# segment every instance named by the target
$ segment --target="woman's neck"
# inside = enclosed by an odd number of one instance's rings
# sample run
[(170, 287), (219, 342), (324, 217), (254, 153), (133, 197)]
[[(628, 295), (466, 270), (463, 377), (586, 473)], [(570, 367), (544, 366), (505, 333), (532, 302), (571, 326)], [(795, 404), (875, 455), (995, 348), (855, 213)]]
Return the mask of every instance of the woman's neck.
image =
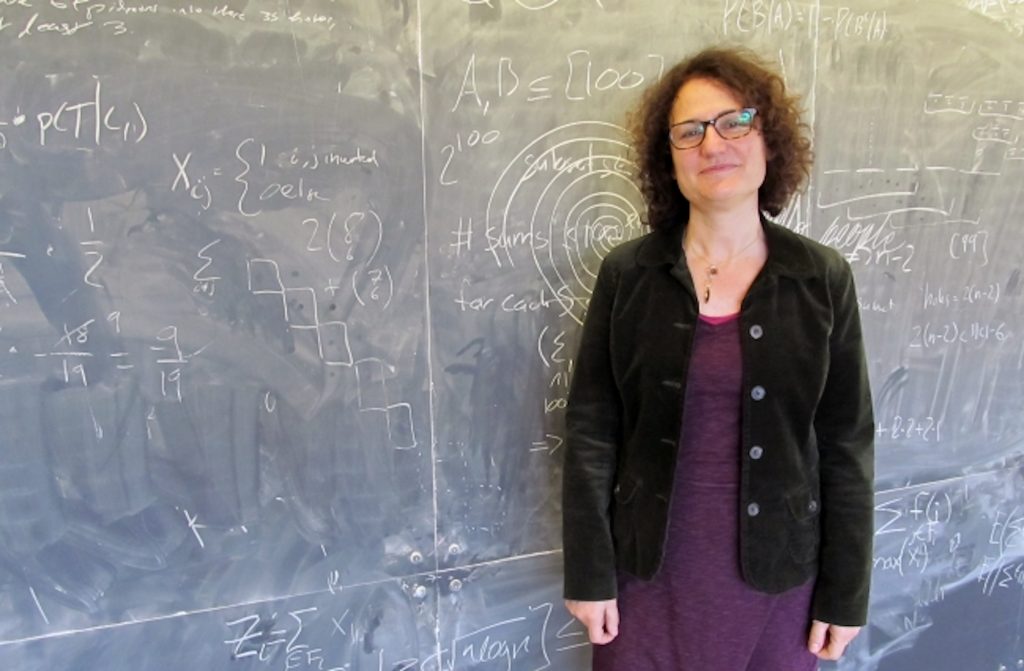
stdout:
[(709, 259), (718, 259), (730, 257), (738, 253), (761, 235), (761, 223), (758, 210), (749, 211), (720, 213), (708, 213), (692, 210), (686, 228), (683, 246)]

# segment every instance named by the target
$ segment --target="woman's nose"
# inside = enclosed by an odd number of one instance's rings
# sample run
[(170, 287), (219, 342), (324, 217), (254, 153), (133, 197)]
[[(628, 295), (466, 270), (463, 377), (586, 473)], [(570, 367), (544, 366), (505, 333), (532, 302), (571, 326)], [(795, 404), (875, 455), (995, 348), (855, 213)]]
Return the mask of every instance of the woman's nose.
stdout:
[(714, 154), (724, 147), (724, 143), (728, 141), (720, 136), (716, 129), (710, 126), (705, 130), (705, 135), (700, 146), (702, 153)]

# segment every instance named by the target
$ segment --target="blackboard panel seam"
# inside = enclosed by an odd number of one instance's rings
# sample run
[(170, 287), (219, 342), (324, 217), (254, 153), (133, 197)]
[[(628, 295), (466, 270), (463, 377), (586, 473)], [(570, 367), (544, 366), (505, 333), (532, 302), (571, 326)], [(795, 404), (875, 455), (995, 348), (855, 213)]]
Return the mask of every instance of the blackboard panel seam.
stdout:
[[(430, 284), (430, 238), (427, 193), (427, 123), (424, 81), (424, 52), (422, 22), (422, 6), (420, 0), (416, 1), (417, 60), (418, 78), (419, 121), (421, 138), (421, 197), (424, 238), (423, 244), (425, 325), (427, 381), (428, 422), (431, 468), (432, 532), (434, 566), (435, 572), (439, 567), (439, 520), (436, 429), (435, 422), (432, 323)], [(441, 605), (439, 600), (435, 600), (433, 629), (434, 639), (434, 652), (439, 660), (442, 654), (441, 637)]]

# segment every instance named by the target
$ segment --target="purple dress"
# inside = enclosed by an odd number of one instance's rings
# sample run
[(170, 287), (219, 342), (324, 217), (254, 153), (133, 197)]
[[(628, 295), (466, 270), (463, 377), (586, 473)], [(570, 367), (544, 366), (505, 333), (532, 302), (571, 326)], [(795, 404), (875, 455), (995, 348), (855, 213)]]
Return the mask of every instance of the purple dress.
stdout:
[(726, 318), (700, 318), (697, 325), (683, 409), (683, 420), (664, 558), (660, 571), (650, 583), (622, 574), (619, 579), (619, 636), (609, 645), (594, 646), (593, 671), (811, 671), (817, 668), (817, 658), (806, 649), (813, 581), (778, 595), (761, 593), (746, 585), (740, 574), (738, 535), (739, 526), (740, 430), (742, 381), (739, 320), (736, 315)]

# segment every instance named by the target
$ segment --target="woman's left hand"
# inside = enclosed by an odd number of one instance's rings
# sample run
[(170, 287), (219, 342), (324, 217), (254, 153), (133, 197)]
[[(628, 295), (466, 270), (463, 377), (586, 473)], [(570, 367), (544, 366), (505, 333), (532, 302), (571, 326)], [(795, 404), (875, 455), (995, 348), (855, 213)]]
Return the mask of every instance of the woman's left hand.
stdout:
[(819, 658), (825, 660), (837, 660), (841, 657), (849, 643), (860, 633), (861, 627), (841, 626), (813, 620), (811, 625), (808, 643), (808, 650)]

